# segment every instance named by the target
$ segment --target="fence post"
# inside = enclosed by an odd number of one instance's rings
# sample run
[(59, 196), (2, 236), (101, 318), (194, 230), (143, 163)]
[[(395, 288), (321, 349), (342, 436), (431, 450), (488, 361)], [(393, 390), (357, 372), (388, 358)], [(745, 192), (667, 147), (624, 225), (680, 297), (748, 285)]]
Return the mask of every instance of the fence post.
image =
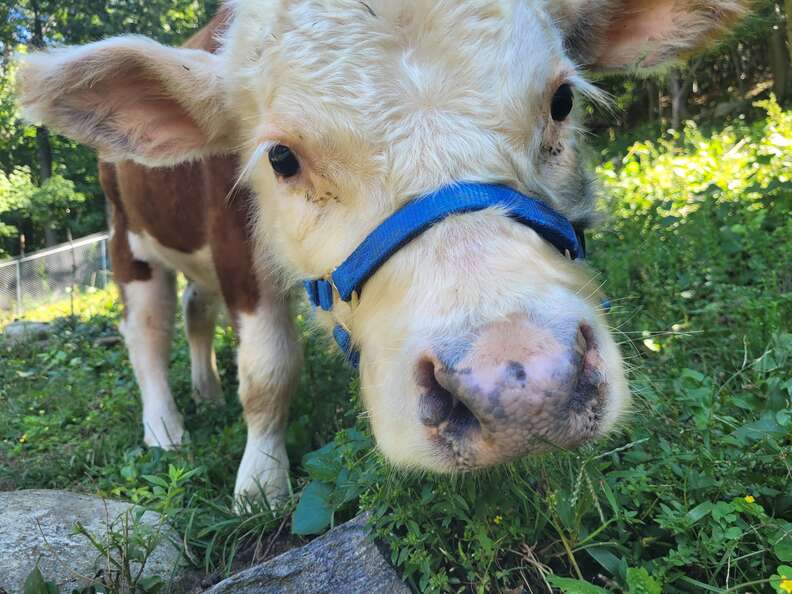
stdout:
[(76, 270), (77, 270), (75, 249), (72, 234), (70, 228), (67, 226), (67, 237), (69, 244), (72, 262), (71, 271), (70, 304), (70, 310), (72, 321), (74, 320), (75, 312), (75, 294), (74, 296), (76, 285)]
[(21, 259), (17, 259), (15, 267), (16, 277), (16, 292), (17, 312), (17, 316), (21, 316), (23, 312), (22, 292), (21, 273)]
[(100, 244), (101, 262), (102, 270), (101, 268), (102, 276), (102, 288), (105, 289), (107, 288), (107, 278), (108, 274), (107, 263), (107, 239), (103, 239)]

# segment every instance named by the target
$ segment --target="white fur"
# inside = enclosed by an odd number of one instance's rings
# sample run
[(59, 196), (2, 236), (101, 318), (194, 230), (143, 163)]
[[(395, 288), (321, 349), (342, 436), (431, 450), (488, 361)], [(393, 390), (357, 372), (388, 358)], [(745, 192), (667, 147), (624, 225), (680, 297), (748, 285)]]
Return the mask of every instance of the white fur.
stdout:
[(245, 498), (257, 498), (262, 492), (270, 504), (275, 505), (281, 503), (289, 494), (288, 472), (289, 464), (282, 430), (277, 430), (271, 433), (256, 433), (248, 435), (245, 450), (239, 467), (234, 491), (236, 500), (241, 504)]
[(247, 427), (247, 443), (236, 481), (235, 494), (237, 498), (258, 496), (262, 488), (270, 503), (280, 503), (288, 493), (288, 460), (285, 448), (284, 435), (290, 389), (293, 384), (300, 360), (300, 356), (285, 303), (279, 299), (269, 299), (265, 297), (263, 305), (253, 314), (239, 314), (237, 321), (240, 343), (238, 358), (240, 399), (243, 405)]
[(213, 344), (216, 321), (221, 300), (219, 295), (198, 287), (195, 283), (190, 283), (184, 292), (182, 297), (185, 323), (185, 329), (190, 350), (193, 397), (196, 402), (207, 402), (220, 405), (223, 401), (223, 393), (216, 362), (216, 358)]
[[(551, 122), (546, 108), (560, 82), (583, 80), (573, 63), (564, 54), (562, 35), (540, 4), (521, 2), (372, 2), (375, 18), (358, 2), (299, 3), (286, 5), (239, 1), (239, 16), (228, 33), (225, 57), (236, 77), (228, 100), (252, 123), (242, 143), (249, 148), (249, 180), (260, 200), (257, 236), (266, 238), (284, 268), (300, 277), (322, 276), (333, 270), (379, 222), (400, 205), (418, 194), (456, 180), (501, 182), (544, 199), (573, 219), (590, 215), (594, 196), (583, 197), (574, 124)], [(504, 218), (499, 212), (453, 217), (403, 248), (366, 285), (358, 309), (340, 305), (327, 325), (340, 321), (350, 329), (362, 353), (361, 388), (379, 446), (389, 458), (404, 465), (439, 468), (435, 450), (418, 421), (419, 392), (413, 370), (422, 354), (449, 340), (459, 340), (483, 326), (521, 312), (549, 319), (562, 315), (572, 327), (588, 320), (600, 344), (610, 387), (601, 432), (610, 431), (629, 400), (620, 354), (598, 311), (598, 283), (582, 265), (570, 263), (533, 232)], [(285, 143), (299, 155), (304, 170), (297, 179), (278, 181), (266, 163), (255, 164), (260, 144)], [(552, 141), (566, 145), (561, 157), (547, 159), (541, 146)]]
[(181, 444), (184, 430), (182, 417), (177, 408), (168, 384), (168, 369), (175, 304), (175, 290), (171, 273), (156, 265), (152, 269), (152, 279), (145, 281), (134, 281), (124, 285), (125, 299), (125, 317), (120, 326), (124, 336), (135, 375), (140, 389), (143, 409), (144, 440), (147, 445), (170, 449)]
[(130, 248), (135, 258), (142, 261), (157, 263), (169, 269), (183, 272), (188, 278), (207, 290), (217, 294), (221, 291), (209, 245), (205, 245), (196, 251), (188, 253), (165, 246), (145, 232), (136, 232), (128, 231), (128, 239)]

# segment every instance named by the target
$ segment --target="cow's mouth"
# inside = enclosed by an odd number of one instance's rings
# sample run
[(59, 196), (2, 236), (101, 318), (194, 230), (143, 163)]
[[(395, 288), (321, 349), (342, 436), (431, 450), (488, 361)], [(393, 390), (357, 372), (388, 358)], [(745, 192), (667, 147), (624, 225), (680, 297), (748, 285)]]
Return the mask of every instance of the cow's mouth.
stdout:
[[(455, 384), (466, 382), (470, 386), (471, 369), (437, 370), (433, 362), (424, 359), (418, 366), (418, 382), (422, 389), (419, 404), (419, 417), (433, 445), (439, 471), (465, 471), (504, 463), (528, 454), (572, 449), (596, 438), (601, 432), (603, 413), (607, 401), (608, 387), (602, 369), (603, 365), (590, 327), (582, 324), (569, 355), (570, 359), (565, 369), (571, 370), (561, 381), (531, 385), (521, 367), (511, 362), (504, 373), (504, 380), (486, 390), (479, 388), (475, 400), (468, 400), (476, 406), (475, 410), (452, 393)], [(441, 384), (437, 377), (455, 379), (450, 384), (447, 379)]]

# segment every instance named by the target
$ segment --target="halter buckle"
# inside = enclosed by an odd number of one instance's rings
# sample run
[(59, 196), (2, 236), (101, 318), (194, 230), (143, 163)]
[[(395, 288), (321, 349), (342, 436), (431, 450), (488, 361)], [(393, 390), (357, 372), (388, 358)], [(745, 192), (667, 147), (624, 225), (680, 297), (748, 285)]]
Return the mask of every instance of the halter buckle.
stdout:
[(341, 298), (340, 292), (335, 283), (333, 277), (335, 270), (332, 272), (327, 274), (321, 278), (328, 283), (332, 290), (333, 296), (333, 302), (344, 302), (349, 304), (350, 308), (356, 309), (359, 303), (360, 298), (358, 290), (353, 290), (348, 301)]

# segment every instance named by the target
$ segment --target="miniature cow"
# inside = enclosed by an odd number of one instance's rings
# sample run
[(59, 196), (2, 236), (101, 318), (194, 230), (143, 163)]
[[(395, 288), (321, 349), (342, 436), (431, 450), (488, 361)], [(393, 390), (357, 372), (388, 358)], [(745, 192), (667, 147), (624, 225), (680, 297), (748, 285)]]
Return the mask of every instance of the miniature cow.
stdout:
[[(196, 393), (210, 400), (220, 393), (211, 346), (215, 306), (222, 294), (239, 334), (240, 393), (248, 426), (248, 442), (237, 480), (237, 495), (252, 494), (260, 483), (270, 498), (284, 494), (288, 470), (282, 431), (298, 356), (283, 295), (286, 287), (302, 279), (329, 279), (331, 307), (317, 313), (319, 324), (340, 328), (359, 354), (362, 395), (379, 448), (396, 465), (446, 472), (491, 466), (530, 452), (572, 447), (610, 432), (622, 416), (630, 400), (620, 355), (600, 306), (599, 283), (582, 263), (566, 258), (536, 229), (518, 223), (497, 206), (444, 218), (389, 255), (351, 300), (341, 297), (331, 275), (375, 228), (417, 198), (460, 182), (498, 184), (537, 198), (580, 228), (593, 220), (595, 191), (580, 156), (577, 96), (601, 97), (584, 72), (652, 71), (703, 47), (740, 17), (742, 2), (707, 0), (235, 0), (218, 51), (165, 47), (144, 38), (128, 36), (26, 57), (18, 76), (26, 116), (97, 148), (103, 160), (119, 164), (102, 168), (103, 184), (114, 207), (114, 263), (126, 304), (124, 331), (143, 396), (147, 444), (178, 445), (183, 428), (165, 379), (174, 297), (171, 270), (183, 270), (192, 281), (184, 298)], [(250, 187), (255, 198), (248, 206), (242, 187)]]

